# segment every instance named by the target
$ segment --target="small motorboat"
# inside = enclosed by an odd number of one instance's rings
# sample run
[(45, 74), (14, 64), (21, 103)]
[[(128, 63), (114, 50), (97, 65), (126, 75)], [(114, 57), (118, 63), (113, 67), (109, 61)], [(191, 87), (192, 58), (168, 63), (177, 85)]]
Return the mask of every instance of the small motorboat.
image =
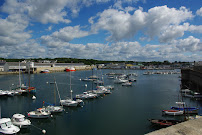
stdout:
[(171, 120), (157, 119), (148, 119), (151, 123), (159, 126), (164, 127), (171, 126), (179, 123), (183, 121), (177, 120)]
[(76, 95), (76, 98), (79, 99), (93, 99), (97, 97), (97, 94), (96, 94), (89, 92), (83, 92), (83, 94), (80, 94)]
[(72, 107), (76, 107), (81, 105), (82, 107), (81, 103), (82, 104), (83, 101), (78, 99), (74, 100), (70, 99), (65, 99), (67, 100), (60, 100), (60, 104), (64, 106)]
[(0, 121), (0, 133), (5, 134), (15, 134), (20, 131), (20, 128), (12, 124), (11, 119), (9, 118), (1, 118)]
[(198, 114), (198, 112), (199, 108), (195, 107), (183, 107), (185, 106), (185, 102), (177, 102), (175, 103), (179, 106), (178, 107), (172, 106), (171, 109), (176, 110), (185, 111), (185, 113), (194, 114)]
[(71, 68), (66, 68), (65, 71), (68, 72), (72, 71), (76, 71), (77, 70), (73, 67), (69, 67)]
[(64, 111), (64, 110), (63, 106), (56, 106), (50, 105), (42, 108), (46, 110), (44, 111), (47, 111), (51, 113), (58, 113)]
[(124, 82), (126, 83), (122, 83), (122, 86), (132, 86), (132, 82)]
[(2, 90), (0, 90), (0, 96), (4, 96), (7, 95), (7, 92)]
[(7, 92), (7, 96), (13, 97), (15, 94), (13, 91), (9, 90), (5, 91)]
[(118, 79), (113, 82), (119, 84), (120, 84), (128, 82), (128, 80), (122, 79)]
[(31, 124), (30, 120), (26, 119), (25, 120), (25, 116), (21, 114), (14, 114), (12, 118), (11, 119), (12, 123), (17, 126), (21, 128), (26, 128), (31, 125)]
[(47, 69), (43, 70), (41, 70), (40, 73), (47, 73), (51, 72)]
[(183, 115), (184, 111), (176, 110), (162, 110), (162, 113), (165, 115), (170, 115), (174, 116), (179, 115)]
[(198, 114), (198, 112), (199, 108), (195, 107), (182, 107), (184, 108), (180, 107), (171, 107), (171, 109), (176, 110), (185, 111), (185, 113), (194, 114)]
[(28, 112), (28, 117), (33, 118), (49, 118), (49, 117), (51, 113), (47, 111), (42, 108), (40, 108), (35, 111)]

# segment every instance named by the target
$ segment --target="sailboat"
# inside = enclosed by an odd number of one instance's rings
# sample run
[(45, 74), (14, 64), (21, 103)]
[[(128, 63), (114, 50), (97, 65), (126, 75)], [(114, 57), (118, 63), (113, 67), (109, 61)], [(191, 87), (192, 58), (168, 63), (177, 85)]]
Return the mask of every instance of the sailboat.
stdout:
[(22, 86), (21, 79), (21, 67), (20, 69), (21, 66), (19, 61), (19, 87), (17, 88), (16, 89), (17, 92), (22, 93), (27, 93), (27, 91), (21, 88), (25, 85), (23, 84)]
[(30, 91), (28, 92), (32, 94), (36, 93), (36, 88), (35, 87), (31, 87), (30, 76), (30, 61), (29, 64), (29, 73), (28, 71), (29, 77), (29, 87), (25, 90)]
[(73, 90), (71, 88), (71, 72), (69, 72), (70, 74), (70, 90), (71, 98), (68, 98), (64, 100), (60, 100), (60, 104), (64, 106), (72, 107), (76, 107), (80, 105), (80, 106), (84, 105), (84, 102), (80, 99), (73, 100), (72, 96)]
[(59, 92), (55, 78), (54, 79), (54, 85), (55, 83), (54, 88), (54, 93), (55, 105), (49, 105), (45, 107), (42, 107), (47, 111), (48, 111), (52, 113), (58, 113), (64, 111), (64, 110), (63, 106), (55, 106), (56, 104), (56, 96), (55, 87), (56, 87), (58, 94), (60, 100), (61, 100)]

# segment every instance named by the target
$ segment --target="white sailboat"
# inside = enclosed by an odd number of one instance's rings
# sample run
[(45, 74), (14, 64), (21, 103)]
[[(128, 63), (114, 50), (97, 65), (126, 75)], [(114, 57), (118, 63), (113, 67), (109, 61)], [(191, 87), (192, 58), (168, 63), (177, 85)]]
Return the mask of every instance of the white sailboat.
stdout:
[(21, 83), (21, 69), (20, 71), (21, 67), (20, 69), (21, 66), (19, 61), (19, 86), (20, 87), (16, 88), (16, 92), (23, 93), (27, 93), (27, 91), (22, 89), (23, 86), (24, 88), (24, 84)]
[(64, 106), (72, 107), (76, 107), (80, 105), (82, 106), (84, 103), (83, 101), (79, 99), (75, 100), (73, 100), (72, 96), (73, 90), (71, 90), (71, 72), (69, 72), (70, 74), (70, 88), (71, 98), (68, 98), (64, 100), (60, 100), (60, 104)]
[[(63, 106), (55, 106), (56, 104), (56, 99), (55, 86), (54, 88), (54, 93), (55, 101), (55, 105), (51, 105), (44, 107), (43, 108), (47, 111), (51, 112), (52, 113), (58, 113), (64, 111), (64, 110)], [(59, 92), (55, 78), (54, 79), (54, 83), (56, 87), (58, 94), (60, 100), (61, 100)]]

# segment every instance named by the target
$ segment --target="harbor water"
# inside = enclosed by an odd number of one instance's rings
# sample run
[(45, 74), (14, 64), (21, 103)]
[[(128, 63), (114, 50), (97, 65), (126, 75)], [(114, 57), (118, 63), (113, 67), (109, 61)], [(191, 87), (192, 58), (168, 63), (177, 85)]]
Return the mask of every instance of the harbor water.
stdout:
[[(84, 134), (89, 135), (124, 135), (128, 134), (132, 135), (143, 135), (157, 129), (147, 120), (152, 118), (159, 119), (182, 119), (178, 116), (162, 116), (162, 110), (166, 109), (170, 109), (171, 106), (176, 106), (175, 102), (179, 101), (180, 79), (180, 74), (163, 74), (143, 75), (144, 70), (112, 70), (107, 69), (103, 70), (95, 70), (93, 74), (103, 78), (105, 85), (114, 85), (114, 90), (111, 90), (112, 94), (107, 95), (94, 99), (88, 100), (84, 100), (85, 104), (83, 107), (72, 108), (64, 107), (65, 111), (47, 119), (31, 119), (32, 125), (30, 128), (21, 130), (17, 135), (34, 135), (43, 134), (40, 129), (45, 129), (47, 135), (80, 135)], [(57, 105), (59, 105), (59, 99), (54, 90), (54, 84), (50, 83), (54, 81), (55, 76), (61, 98), (65, 100), (65, 97), (70, 96), (70, 72), (56, 72), (58, 73), (38, 74), (31, 74), (30, 78), (31, 86), (36, 87), (37, 91), (35, 95), (37, 100), (32, 100), (32, 95), (23, 95), (11, 97), (0, 97), (1, 113), (1, 117), (12, 117), (13, 114), (20, 113), (27, 116), (27, 112), (32, 111), (43, 106), (43, 101), (49, 103), (54, 103), (56, 97)], [(80, 81), (82, 79), (92, 75), (92, 70), (82, 71), (71, 72), (71, 88), (73, 91), (73, 96), (96, 87), (96, 85), (91, 82)], [(120, 84), (114, 84), (114, 80), (107, 78), (106, 74), (111, 72), (128, 74), (131, 73), (138, 73), (137, 81), (133, 83), (130, 87), (123, 86)], [(0, 89), (7, 90), (19, 84), (19, 75), (0, 75)], [(201, 102), (188, 98), (183, 98), (187, 106), (201, 107), (202, 106)], [(27, 73), (22, 76), (22, 82), (28, 84)]]

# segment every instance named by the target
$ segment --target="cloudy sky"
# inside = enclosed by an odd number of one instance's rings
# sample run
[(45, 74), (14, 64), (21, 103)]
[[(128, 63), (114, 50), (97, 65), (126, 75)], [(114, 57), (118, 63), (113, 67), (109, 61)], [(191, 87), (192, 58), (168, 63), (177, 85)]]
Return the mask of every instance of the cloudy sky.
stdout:
[(0, 0), (0, 57), (5, 58), (53, 58), (60, 57), (105, 60), (154, 61), (162, 61), (166, 60), (173, 61), (202, 61), (202, 5), (201, 0)]

